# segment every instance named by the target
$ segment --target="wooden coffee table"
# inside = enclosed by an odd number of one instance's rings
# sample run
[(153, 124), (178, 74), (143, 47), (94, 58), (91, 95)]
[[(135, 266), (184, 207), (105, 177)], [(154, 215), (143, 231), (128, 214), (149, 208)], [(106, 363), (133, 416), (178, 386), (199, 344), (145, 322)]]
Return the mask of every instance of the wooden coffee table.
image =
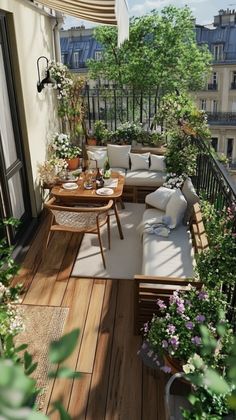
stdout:
[(58, 201), (65, 203), (67, 202), (84, 203), (105, 203), (112, 199), (113, 201), (113, 207), (117, 223), (117, 226), (119, 231), (120, 239), (124, 239), (118, 210), (117, 206), (117, 202), (120, 202), (122, 206), (122, 197), (125, 177), (116, 172), (112, 172), (111, 179), (118, 179), (118, 183), (117, 187), (111, 189), (114, 191), (112, 195), (98, 195), (95, 188), (88, 190), (84, 188), (85, 174), (80, 174), (82, 175), (76, 183), (78, 184), (78, 188), (73, 190), (68, 190), (63, 188), (62, 185), (54, 186), (51, 191), (51, 194), (56, 197)]

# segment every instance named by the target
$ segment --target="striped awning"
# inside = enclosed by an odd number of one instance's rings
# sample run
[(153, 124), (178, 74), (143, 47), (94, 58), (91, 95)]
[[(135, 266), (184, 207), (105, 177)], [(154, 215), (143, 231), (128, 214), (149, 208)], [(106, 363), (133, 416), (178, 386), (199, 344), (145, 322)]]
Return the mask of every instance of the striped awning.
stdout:
[(38, 2), (43, 4), (48, 7), (61, 12), (70, 16), (85, 20), (91, 21), (95, 23), (99, 23), (118, 26), (118, 44), (120, 44), (126, 39), (128, 39), (129, 29), (129, 25), (128, 8), (126, 0), (88, 0), (90, 1), (82, 0), (37, 0)]

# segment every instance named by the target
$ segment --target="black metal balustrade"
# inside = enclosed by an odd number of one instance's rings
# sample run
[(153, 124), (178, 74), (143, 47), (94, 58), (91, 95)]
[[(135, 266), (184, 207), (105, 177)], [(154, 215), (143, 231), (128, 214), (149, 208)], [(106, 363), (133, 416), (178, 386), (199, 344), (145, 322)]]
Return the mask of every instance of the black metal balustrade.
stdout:
[(236, 112), (207, 112), (208, 121), (211, 126), (211, 124), (218, 125), (236, 125)]
[[(225, 213), (226, 209), (236, 203), (236, 187), (234, 182), (223, 165), (215, 158), (211, 151), (209, 146), (199, 139), (194, 142), (198, 149), (197, 168), (196, 175), (193, 180), (196, 190), (198, 194), (203, 193), (207, 200), (214, 204), (217, 209)], [(236, 320), (236, 284), (234, 285), (224, 285), (223, 290), (227, 297), (229, 305), (228, 317), (236, 328), (235, 322)], [(234, 225), (234, 230), (236, 233), (236, 218), (235, 216)]]
[(216, 91), (218, 88), (218, 84), (216, 83), (212, 83), (208, 84), (208, 90), (212, 90)]

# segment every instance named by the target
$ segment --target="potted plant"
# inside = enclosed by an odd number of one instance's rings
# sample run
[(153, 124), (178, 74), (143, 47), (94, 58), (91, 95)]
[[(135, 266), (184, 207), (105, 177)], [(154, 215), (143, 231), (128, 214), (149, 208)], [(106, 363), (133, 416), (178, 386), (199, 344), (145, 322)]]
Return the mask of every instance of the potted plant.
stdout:
[(45, 188), (47, 187), (51, 188), (60, 178), (62, 178), (68, 166), (68, 165), (65, 159), (64, 159), (56, 157), (49, 159), (42, 163), (38, 164), (38, 170), (39, 178)]
[(60, 133), (56, 133), (53, 138), (53, 140), (51, 144), (49, 149), (51, 150), (53, 156), (57, 157), (55, 158), (60, 158), (65, 159), (68, 165), (68, 169), (70, 170), (74, 170), (78, 168), (80, 161), (80, 156), (82, 152), (81, 148), (79, 146), (72, 144), (70, 140), (70, 136), (68, 134)]
[(106, 125), (104, 121), (102, 120), (97, 120), (94, 124), (94, 129), (93, 131), (91, 130), (88, 131), (87, 140), (87, 144), (90, 145), (105, 145), (110, 138), (111, 133), (106, 127)]
[(142, 126), (141, 124), (137, 124), (133, 122), (126, 122), (119, 126), (115, 132), (114, 133), (114, 138), (116, 143), (119, 144), (132, 144), (132, 142), (137, 142), (140, 138), (140, 136), (142, 132)]
[[(157, 308), (158, 314), (154, 315), (150, 323), (144, 326), (144, 335), (146, 342), (154, 354), (164, 358), (165, 364), (162, 368), (162, 370), (171, 372), (171, 365), (178, 365), (181, 369), (183, 364), (186, 364), (187, 360), (196, 353), (200, 354), (202, 345), (201, 331), (201, 327), (206, 325), (210, 328), (212, 335), (215, 340), (221, 340), (215, 326), (220, 322), (227, 324), (226, 320), (222, 318), (222, 314), (226, 308), (227, 304), (221, 296), (219, 289), (208, 289), (203, 287), (200, 289), (189, 285), (189, 290), (185, 291), (176, 291), (169, 299), (168, 305), (163, 301), (159, 299), (157, 302)], [(207, 360), (210, 365), (214, 366), (217, 361), (217, 356), (209, 354)], [(220, 343), (221, 349), (219, 357), (222, 361), (227, 343), (223, 341)]]

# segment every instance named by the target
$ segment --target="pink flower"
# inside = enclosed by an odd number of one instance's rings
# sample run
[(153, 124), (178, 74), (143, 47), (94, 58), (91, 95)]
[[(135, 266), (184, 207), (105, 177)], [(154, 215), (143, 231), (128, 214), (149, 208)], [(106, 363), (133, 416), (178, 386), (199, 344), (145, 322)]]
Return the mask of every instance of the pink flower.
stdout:
[(157, 305), (159, 306), (160, 310), (166, 309), (166, 306), (163, 300), (159, 299), (157, 301)]
[(173, 324), (169, 324), (167, 327), (167, 332), (170, 334), (174, 334), (176, 330), (176, 328)]

